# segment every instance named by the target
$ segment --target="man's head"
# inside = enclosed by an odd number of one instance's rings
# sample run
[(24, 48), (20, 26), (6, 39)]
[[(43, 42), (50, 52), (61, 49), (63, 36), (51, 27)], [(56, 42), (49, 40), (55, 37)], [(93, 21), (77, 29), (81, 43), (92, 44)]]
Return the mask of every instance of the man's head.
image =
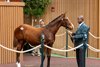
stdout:
[(84, 21), (84, 17), (82, 15), (78, 17), (78, 22), (79, 24), (83, 22)]
[(41, 18), (39, 22), (40, 26), (44, 26), (44, 22)]

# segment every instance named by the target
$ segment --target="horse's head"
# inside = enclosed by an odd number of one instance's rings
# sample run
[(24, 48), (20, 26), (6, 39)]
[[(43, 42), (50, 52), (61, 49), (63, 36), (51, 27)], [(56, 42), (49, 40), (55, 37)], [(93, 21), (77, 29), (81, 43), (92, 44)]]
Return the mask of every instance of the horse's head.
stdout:
[(63, 27), (67, 28), (65, 29), (73, 30), (74, 26), (71, 22), (68, 17), (66, 18), (65, 19), (65, 14), (63, 14), (63, 17), (61, 21)]

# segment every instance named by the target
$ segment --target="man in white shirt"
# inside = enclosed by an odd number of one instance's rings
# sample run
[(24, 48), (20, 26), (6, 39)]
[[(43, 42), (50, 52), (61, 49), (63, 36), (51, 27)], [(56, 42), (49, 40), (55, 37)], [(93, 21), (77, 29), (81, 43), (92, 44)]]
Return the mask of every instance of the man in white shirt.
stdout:
[[(42, 20), (44, 19), (40, 19), (39, 21), (39, 25), (34, 26), (37, 28), (44, 27), (45, 25), (44, 21)], [(32, 54), (34, 56), (40, 56), (40, 52), (39, 48), (34, 50), (33, 49)]]

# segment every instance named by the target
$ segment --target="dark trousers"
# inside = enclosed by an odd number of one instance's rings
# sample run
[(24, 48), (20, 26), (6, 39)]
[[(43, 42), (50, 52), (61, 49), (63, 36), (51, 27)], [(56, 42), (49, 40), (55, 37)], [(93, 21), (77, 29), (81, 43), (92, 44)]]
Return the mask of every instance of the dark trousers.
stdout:
[(85, 67), (85, 61), (86, 49), (87, 47), (83, 45), (83, 46), (78, 49), (76, 49), (76, 58), (78, 66), (79, 67)]

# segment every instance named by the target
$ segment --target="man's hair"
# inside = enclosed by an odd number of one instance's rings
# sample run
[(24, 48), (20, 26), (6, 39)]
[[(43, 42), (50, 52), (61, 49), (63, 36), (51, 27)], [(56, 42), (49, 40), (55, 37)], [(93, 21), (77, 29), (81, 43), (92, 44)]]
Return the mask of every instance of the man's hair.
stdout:
[(83, 15), (80, 15), (78, 18), (83, 20), (84, 22), (84, 19)]

